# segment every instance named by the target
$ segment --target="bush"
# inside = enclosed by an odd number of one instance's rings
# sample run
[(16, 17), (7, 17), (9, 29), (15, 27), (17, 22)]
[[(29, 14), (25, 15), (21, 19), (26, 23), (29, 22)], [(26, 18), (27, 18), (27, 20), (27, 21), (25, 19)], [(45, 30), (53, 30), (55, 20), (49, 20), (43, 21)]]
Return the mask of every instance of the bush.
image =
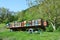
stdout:
[(9, 22), (8, 19), (6, 19), (2, 22), (4, 23), (8, 23)]
[(59, 26), (56, 31), (59, 32), (60, 32), (60, 26)]
[(51, 32), (53, 32), (53, 29), (51, 25), (50, 24), (47, 28), (46, 26), (46, 31)]

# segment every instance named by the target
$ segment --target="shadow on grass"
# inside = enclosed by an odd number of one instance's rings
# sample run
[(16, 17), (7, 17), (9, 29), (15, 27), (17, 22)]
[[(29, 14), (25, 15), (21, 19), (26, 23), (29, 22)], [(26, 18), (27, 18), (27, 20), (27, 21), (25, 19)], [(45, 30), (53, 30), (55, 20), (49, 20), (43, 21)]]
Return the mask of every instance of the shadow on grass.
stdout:
[(0, 37), (0, 40), (2, 40), (4, 39)]

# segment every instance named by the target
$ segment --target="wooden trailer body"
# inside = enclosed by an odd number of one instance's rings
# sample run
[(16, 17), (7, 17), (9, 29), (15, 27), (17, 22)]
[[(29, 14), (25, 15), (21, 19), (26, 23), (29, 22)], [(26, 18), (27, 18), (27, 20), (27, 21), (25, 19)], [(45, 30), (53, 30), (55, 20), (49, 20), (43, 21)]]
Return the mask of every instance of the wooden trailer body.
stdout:
[(42, 19), (40, 19), (36, 20), (26, 21), (20, 22), (16, 22), (10, 23), (8, 29), (9, 29), (13, 31), (25, 31), (30, 29), (31, 28), (35, 30), (36, 29), (41, 29), (46, 30), (47, 25), (48, 25), (47, 21), (43, 21)]

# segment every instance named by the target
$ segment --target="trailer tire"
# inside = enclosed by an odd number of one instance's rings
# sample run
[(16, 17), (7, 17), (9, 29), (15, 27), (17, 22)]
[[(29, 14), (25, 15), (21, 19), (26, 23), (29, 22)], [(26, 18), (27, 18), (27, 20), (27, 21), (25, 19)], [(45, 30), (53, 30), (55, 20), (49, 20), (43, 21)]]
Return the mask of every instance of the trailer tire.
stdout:
[(31, 28), (27, 31), (31, 34), (33, 33), (33, 29)]

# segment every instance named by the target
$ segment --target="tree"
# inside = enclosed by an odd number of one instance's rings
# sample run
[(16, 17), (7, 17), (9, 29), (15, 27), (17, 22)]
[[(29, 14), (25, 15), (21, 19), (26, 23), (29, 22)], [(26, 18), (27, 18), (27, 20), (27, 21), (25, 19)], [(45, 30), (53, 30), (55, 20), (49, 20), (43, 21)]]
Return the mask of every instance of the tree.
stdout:
[[(34, 0), (34, 2), (33, 3), (31, 2), (30, 4), (32, 3), (32, 5), (34, 6), (33, 4), (34, 4), (35, 1), (37, 5), (37, 9), (38, 9), (38, 11), (36, 11), (37, 12), (37, 14), (42, 14), (40, 15), (40, 18), (42, 18), (49, 21), (50, 24), (51, 24), (54, 30), (56, 30), (57, 24), (56, 23), (60, 22), (56, 20), (60, 20), (60, 19), (59, 19), (60, 17), (59, 16), (60, 16), (59, 14), (60, 14), (60, 11), (59, 10), (60, 10), (59, 6), (60, 7), (60, 4), (59, 3), (60, 3), (60, 0), (43, 0), (42, 2), (41, 0)], [(34, 10), (33, 11), (34, 11)], [(41, 16), (42, 15), (42, 16)], [(59, 17), (59, 18), (58, 17)]]
[(6, 23), (11, 22), (18, 19), (17, 18), (17, 17), (14, 13), (16, 12), (9, 11), (9, 9), (3, 7), (1, 8), (0, 9), (0, 23)]

